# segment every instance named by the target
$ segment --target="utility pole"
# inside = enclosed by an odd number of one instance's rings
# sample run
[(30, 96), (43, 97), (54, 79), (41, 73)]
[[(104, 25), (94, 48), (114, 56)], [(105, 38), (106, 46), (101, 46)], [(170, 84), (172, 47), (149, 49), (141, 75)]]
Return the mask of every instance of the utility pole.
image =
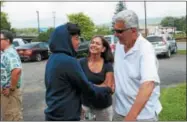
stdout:
[(146, 1), (144, 1), (144, 6), (145, 18), (145, 37), (147, 37), (147, 19), (146, 6)]
[(40, 32), (40, 24), (39, 15), (39, 11), (36, 11), (37, 15), (38, 28), (38, 35)]
[(55, 29), (55, 17), (56, 19), (55, 14), (57, 12), (52, 12), (53, 14), (53, 25)]

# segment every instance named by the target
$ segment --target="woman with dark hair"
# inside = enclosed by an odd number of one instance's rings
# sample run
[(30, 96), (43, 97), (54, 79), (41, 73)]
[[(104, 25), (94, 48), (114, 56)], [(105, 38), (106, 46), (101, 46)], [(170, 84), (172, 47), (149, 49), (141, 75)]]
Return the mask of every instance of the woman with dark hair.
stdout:
[(76, 52), (79, 46), (80, 41), (79, 43), (80, 28), (76, 25), (72, 23), (66, 23), (68, 24), (61, 25), (56, 28), (50, 38), (49, 42), (49, 46), (52, 53), (47, 62), (45, 70), (45, 83), (46, 91), (45, 98), (47, 106), (45, 110), (45, 120), (50, 121), (79, 121), (81, 112), (81, 96), (83, 95), (89, 98), (101, 98), (107, 96), (104, 94), (109, 94), (113, 91), (108, 87), (98, 87), (89, 82), (76, 58)]
[[(89, 48), (88, 57), (86, 58), (82, 58), (80, 61), (81, 66), (87, 77), (89, 81), (98, 86), (110, 86), (113, 90), (114, 92), (114, 84), (113, 67), (113, 63), (114, 59), (109, 44), (105, 39), (103, 36), (94, 36), (91, 40)], [(106, 121), (112, 121), (113, 112), (112, 103), (112, 94), (107, 94), (106, 93), (105, 98), (93, 98), (93, 99), (82, 96), (82, 119), (87, 120)]]

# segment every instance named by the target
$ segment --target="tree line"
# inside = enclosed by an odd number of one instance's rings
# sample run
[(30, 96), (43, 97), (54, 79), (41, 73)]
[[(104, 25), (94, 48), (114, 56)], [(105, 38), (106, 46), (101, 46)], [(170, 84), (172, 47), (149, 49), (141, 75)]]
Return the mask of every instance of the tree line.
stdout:
[(169, 27), (167, 26), (172, 27), (177, 27), (175, 28), (179, 31), (186, 32), (186, 16), (179, 17), (175, 17), (170, 16), (163, 18), (160, 24), (164, 27)]
[[(79, 25), (81, 29), (81, 36), (87, 40), (90, 40), (93, 35), (108, 35), (112, 34), (111, 27), (110, 27), (107, 25), (95, 25), (92, 19), (87, 15), (81, 12), (80, 13), (76, 13), (68, 14), (67, 17), (70, 23), (71, 22)], [(8, 14), (4, 12), (1, 11), (1, 29), (5, 29), (10, 30), (17, 34), (21, 34), (23, 33), (28, 35), (33, 34), (38, 34), (38, 32), (37, 28), (29, 28), (19, 29), (13, 28), (12, 29), (11, 24), (8, 20)], [(163, 19), (160, 24), (161, 25), (164, 27), (169, 26), (175, 27), (180, 31), (186, 32), (186, 16), (180, 17), (169, 17), (171, 16), (163, 18)], [(54, 28), (50, 28), (45, 32), (40, 32), (36, 39), (32, 40), (35, 41), (47, 41), (54, 30)], [(114, 15), (121, 11), (125, 9), (127, 9), (123, 2), (121, 1), (120, 0), (116, 6), (116, 9), (114, 13)], [(1, 7), (3, 6), (4, 2), (0, 1)], [(111, 24), (113, 27), (112, 19), (111, 17)]]

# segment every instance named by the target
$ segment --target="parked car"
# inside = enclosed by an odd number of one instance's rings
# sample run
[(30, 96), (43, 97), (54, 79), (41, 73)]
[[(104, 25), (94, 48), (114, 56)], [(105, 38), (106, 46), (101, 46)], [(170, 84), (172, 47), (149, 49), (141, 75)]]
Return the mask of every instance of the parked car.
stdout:
[(49, 52), (48, 47), (48, 43), (44, 42), (33, 42), (17, 47), (17, 49), (16, 49), (21, 59), (21, 60), (25, 61), (32, 60), (41, 61), (43, 59), (47, 59), (49, 57), (48, 50)]
[(169, 42), (171, 49), (171, 53), (177, 53), (177, 43), (175, 39), (173, 37), (169, 36), (167, 38), (168, 43)]
[(80, 44), (78, 50), (77, 54), (78, 53), (81, 53), (86, 52), (87, 54), (88, 50), (90, 41), (85, 40), (83, 37), (80, 37)]
[(112, 53), (116, 52), (115, 51), (115, 48), (116, 44), (119, 40), (116, 36), (112, 35), (107, 35), (103, 37), (109, 42)]
[(170, 58), (172, 51), (172, 47), (169, 42), (169, 40), (167, 40), (166, 36), (162, 35), (149, 35), (151, 36), (147, 36), (146, 39), (150, 42), (151, 42), (154, 47), (156, 55), (164, 55), (168, 58)]
[(28, 43), (27, 41), (22, 39), (23, 38), (14, 38), (13, 40), (13, 44), (16, 49), (17, 47), (25, 44)]

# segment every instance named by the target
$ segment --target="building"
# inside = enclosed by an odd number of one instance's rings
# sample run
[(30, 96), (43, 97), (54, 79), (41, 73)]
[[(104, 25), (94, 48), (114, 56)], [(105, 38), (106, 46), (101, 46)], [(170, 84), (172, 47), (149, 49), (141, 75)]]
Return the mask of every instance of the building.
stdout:
[(158, 28), (159, 32), (164, 33), (174, 33), (176, 31), (176, 27), (160, 27)]

